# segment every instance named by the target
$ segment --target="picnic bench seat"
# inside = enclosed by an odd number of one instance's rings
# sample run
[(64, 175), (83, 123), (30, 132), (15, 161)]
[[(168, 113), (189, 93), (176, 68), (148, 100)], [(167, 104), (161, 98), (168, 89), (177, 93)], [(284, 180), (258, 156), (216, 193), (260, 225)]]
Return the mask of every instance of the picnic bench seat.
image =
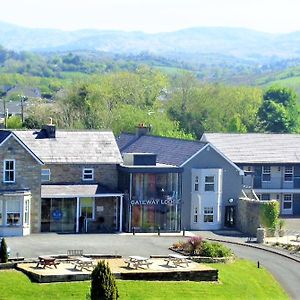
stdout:
[(68, 261), (73, 261), (77, 259), (78, 257), (82, 257), (83, 255), (83, 250), (75, 249), (69, 249), (71, 250), (67, 250), (67, 261), (70, 262)]
[(36, 268), (40, 267), (41, 265), (45, 270), (46, 266), (54, 266), (56, 269), (59, 262), (56, 261), (56, 258), (49, 256), (39, 256), (39, 261), (37, 263)]
[(128, 269), (131, 265), (132, 266), (136, 269), (139, 267), (143, 266), (147, 266), (148, 269), (149, 267), (152, 263), (148, 258), (137, 256), (131, 256), (127, 259), (124, 259), (124, 261), (127, 265)]
[(173, 263), (175, 267), (180, 266), (183, 264), (186, 264), (187, 268), (191, 262), (188, 258), (182, 255), (174, 254), (169, 254), (167, 258), (164, 259), (167, 263), (168, 266), (171, 261)]
[(94, 260), (90, 258), (86, 257), (79, 257), (73, 262), (74, 266), (74, 269), (79, 269), (81, 272), (84, 269), (90, 270), (89, 269), (94, 267)]

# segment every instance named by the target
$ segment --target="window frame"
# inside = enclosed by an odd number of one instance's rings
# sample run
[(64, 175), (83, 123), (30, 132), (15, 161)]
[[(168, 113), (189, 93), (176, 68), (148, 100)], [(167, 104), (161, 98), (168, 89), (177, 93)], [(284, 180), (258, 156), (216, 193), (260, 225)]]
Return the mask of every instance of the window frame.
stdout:
[[(205, 175), (204, 182), (204, 191), (207, 192), (215, 192), (215, 176), (213, 175)], [(213, 178), (213, 181), (211, 182), (206, 180), (208, 177)], [(211, 185), (213, 189), (211, 190), (212, 189), (207, 189), (207, 187), (211, 187)]]
[[(293, 182), (294, 176), (294, 167), (292, 166), (285, 166), (284, 169), (284, 182)], [(292, 180), (286, 180), (287, 177), (285, 176), (291, 176), (290, 179)], [(287, 169), (290, 169), (291, 172), (287, 172)]]
[[(214, 208), (212, 207), (204, 207), (203, 210), (203, 222), (206, 223), (214, 223)], [(212, 217), (211, 221), (210, 218), (210, 217)]]
[[(22, 213), (21, 205), (21, 201), (16, 199), (12, 200), (6, 201), (6, 209), (5, 213), (6, 217), (5, 223), (6, 221), (6, 226), (20, 226), (21, 224), (21, 211)], [(11, 203), (13, 201), (18, 202), (19, 204), (19, 211), (10, 210), (9, 212), (8, 207), (8, 203)], [(11, 222), (13, 223), (8, 222), (8, 215), (10, 214), (14, 214), (19, 215), (18, 221), (16, 222)], [(15, 220), (15, 216), (14, 216), (12, 220)]]
[[(260, 199), (260, 200), (265, 201), (270, 201), (271, 200), (271, 196), (270, 193), (262, 193)], [(268, 198), (269, 199), (264, 199), (264, 197)]]
[[(284, 194), (283, 197), (282, 209), (285, 210), (291, 210), (293, 207), (293, 194)], [(290, 203), (290, 207), (288, 208), (286, 208), (284, 207), (285, 203)], [(290, 199), (286, 199), (286, 197), (290, 197)]]
[[(83, 168), (82, 171), (82, 180), (85, 181), (93, 181), (94, 179), (94, 168)], [(91, 171), (91, 173), (90, 174), (86, 174), (86, 171)], [(88, 176), (91, 175), (91, 178), (87, 178), (84, 176)]]
[(196, 206), (194, 206), (193, 217), (193, 223), (198, 223), (198, 207)]
[[(49, 169), (42, 169), (41, 172), (41, 182), (49, 182), (51, 179), (51, 170)], [(43, 174), (43, 171), (48, 171), (48, 174)], [(45, 177), (48, 176), (48, 179), (46, 180), (42, 178)]]
[(199, 176), (195, 176), (194, 183), (194, 191), (197, 192), (199, 191)]
[(31, 224), (30, 223), (30, 201), (29, 199), (25, 199), (24, 202), (24, 214), (23, 219), (24, 217), (24, 221), (23, 223), (27, 225)]
[[(15, 159), (5, 159), (3, 162), (3, 183), (15, 183), (16, 175), (15, 177), (16, 173), (16, 164)], [(13, 180), (6, 180), (6, 172), (12, 172), (13, 174)], [(13, 169), (6, 169), (6, 163), (9, 162), (13, 162)]]
[[(262, 182), (270, 182), (271, 180), (271, 166), (262, 166)], [(269, 176), (269, 179), (267, 180), (266, 181), (265, 176)], [(267, 170), (266, 172), (266, 168), (268, 168)]]

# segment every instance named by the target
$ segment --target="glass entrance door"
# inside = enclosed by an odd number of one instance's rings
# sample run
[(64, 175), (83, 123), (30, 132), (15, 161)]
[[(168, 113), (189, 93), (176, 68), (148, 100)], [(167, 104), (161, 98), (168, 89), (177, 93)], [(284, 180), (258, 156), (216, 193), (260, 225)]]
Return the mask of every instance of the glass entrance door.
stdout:
[(94, 198), (93, 198), (87, 197), (89, 198), (81, 198), (80, 201), (80, 209), (79, 228), (79, 232), (87, 232), (88, 230), (88, 222), (94, 218)]

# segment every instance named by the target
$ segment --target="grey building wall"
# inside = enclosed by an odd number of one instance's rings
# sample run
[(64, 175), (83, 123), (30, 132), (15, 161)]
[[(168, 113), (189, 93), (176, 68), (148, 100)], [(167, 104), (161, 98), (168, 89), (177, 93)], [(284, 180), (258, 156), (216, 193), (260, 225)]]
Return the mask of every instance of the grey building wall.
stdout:
[[(45, 184), (50, 183), (98, 183), (107, 186), (112, 189), (117, 189), (118, 181), (118, 175), (117, 168), (116, 164), (49, 164), (44, 166), (43, 165), (43, 169), (50, 169), (51, 177), (49, 182), (44, 182)], [(82, 170), (85, 168), (94, 168), (94, 181), (86, 181), (82, 180)]]
[(233, 198), (234, 202), (230, 205), (236, 205), (241, 192), (242, 182), (242, 177), (237, 169), (233, 166), (221, 155), (209, 146), (209, 150), (206, 148), (184, 165), (184, 171), (182, 175), (182, 227), (190, 228), (191, 216), (191, 207), (192, 185), (192, 176), (191, 169), (196, 168), (219, 168), (223, 169), (222, 204), (222, 209), (221, 216), (223, 225), (224, 223), (224, 219), (225, 205), (229, 204), (227, 199)]
[[(28, 151), (24, 148), (12, 137), (4, 143), (0, 149), (0, 190), (5, 190), (3, 191), (11, 190), (11, 191), (23, 189), (30, 189), (32, 197), (31, 200), (31, 232), (40, 232), (41, 204), (40, 200), (41, 190), (41, 166), (32, 156)], [(15, 183), (3, 183), (3, 161), (6, 159), (15, 159)]]

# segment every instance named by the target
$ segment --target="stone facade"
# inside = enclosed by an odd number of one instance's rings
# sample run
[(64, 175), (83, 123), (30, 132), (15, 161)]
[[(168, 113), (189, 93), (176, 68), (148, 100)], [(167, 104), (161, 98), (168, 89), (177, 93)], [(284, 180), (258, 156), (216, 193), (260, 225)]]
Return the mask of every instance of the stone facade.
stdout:
[[(45, 184), (60, 183), (76, 183), (80, 184), (89, 183), (95, 183), (102, 184), (112, 189), (116, 189), (118, 184), (118, 175), (117, 168), (116, 164), (50, 164), (43, 166), (43, 169), (50, 169), (51, 177), (49, 182), (45, 182)], [(89, 180), (87, 181), (82, 179), (82, 173), (84, 168), (94, 168), (94, 180)]]
[[(3, 193), (3, 191), (31, 190), (31, 232), (40, 232), (40, 219), (41, 209), (40, 205), (41, 183), (41, 164), (36, 160), (33, 157), (15, 138), (11, 137), (1, 146), (0, 157), (0, 189)], [(15, 183), (4, 183), (3, 176), (3, 161), (7, 159), (11, 159), (15, 160)]]

